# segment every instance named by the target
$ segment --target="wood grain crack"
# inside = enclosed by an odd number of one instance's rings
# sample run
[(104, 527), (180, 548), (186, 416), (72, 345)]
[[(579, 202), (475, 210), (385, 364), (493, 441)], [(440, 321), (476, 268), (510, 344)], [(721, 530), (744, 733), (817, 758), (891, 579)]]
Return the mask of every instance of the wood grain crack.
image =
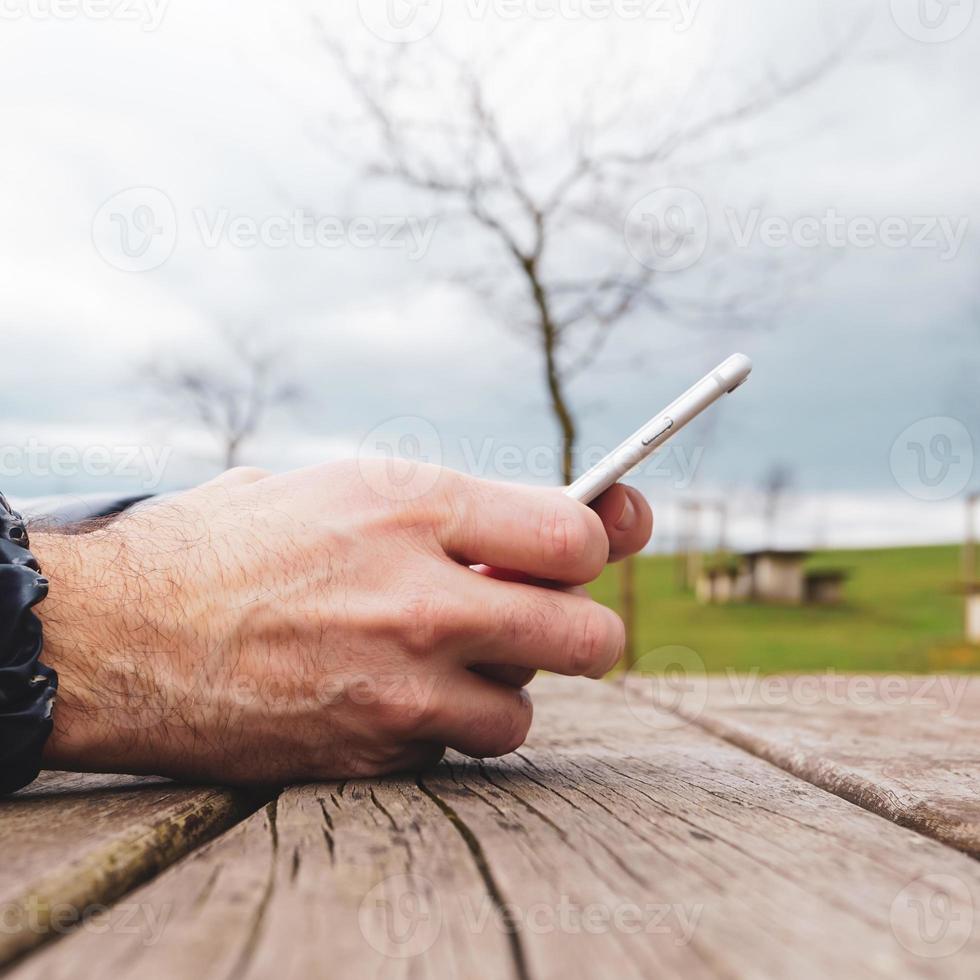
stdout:
[(372, 787), (370, 790), (370, 797), (375, 807), (386, 817), (394, 831), (399, 832), (400, 828), (391, 814), (378, 798), (375, 791)]
[(228, 980), (236, 980), (246, 975), (257, 948), (264, 920), (275, 891), (275, 880), (278, 861), (279, 841), (277, 825), (278, 799), (274, 799), (265, 808), (271, 842), (269, 870), (266, 885), (252, 920), (245, 944), (235, 965), (228, 976)]
[(526, 957), (519, 931), (506, 910), (507, 905), (496, 881), (482, 846), (475, 834), (449, 803), (425, 785), (422, 775), (417, 776), (417, 785), (420, 791), (432, 801), (447, 818), (464, 842), (470, 854), (497, 915), (505, 925), (515, 977), (519, 980), (531, 980)]
[[(335, 849), (334, 826), (333, 820), (326, 808), (325, 800), (317, 796), (317, 800), (324, 820), (324, 825), (322, 829), (324, 839), (330, 858), (331, 865), (335, 864)], [(331, 799), (336, 806), (337, 801), (335, 796), (331, 793)]]

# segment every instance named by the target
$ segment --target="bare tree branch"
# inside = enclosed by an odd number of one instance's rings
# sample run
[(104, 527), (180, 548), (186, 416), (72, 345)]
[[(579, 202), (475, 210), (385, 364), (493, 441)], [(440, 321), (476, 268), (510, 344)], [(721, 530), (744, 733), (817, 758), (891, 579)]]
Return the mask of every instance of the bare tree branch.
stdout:
[[(563, 125), (568, 142), (574, 149), (569, 163), (532, 176), (526, 164), (530, 146), (514, 140), (490, 100), (486, 81), (474, 68), (443, 52), (426, 49), (429, 66), (434, 58), (452, 74), (461, 104), (437, 124), (410, 117), (400, 107), (411, 88), (406, 79), (411, 57), (402, 49), (384, 61), (382, 72), (357, 66), (349, 51), (321, 30), (321, 39), (374, 132), (379, 149), (366, 160), (366, 174), (387, 179), (458, 206), (462, 219), (489, 236), (498, 245), (505, 265), (492, 279), (476, 271), (466, 278), (480, 297), (529, 327), (541, 359), (550, 406), (561, 431), (564, 480), (571, 481), (577, 426), (568, 391), (569, 382), (596, 362), (615, 327), (643, 308), (693, 319), (700, 316), (733, 317), (741, 303), (752, 301), (744, 287), (722, 299), (684, 298), (667, 289), (660, 276), (626, 257), (622, 244), (624, 217), (634, 199), (630, 188), (639, 180), (648, 181), (680, 156), (799, 96), (838, 66), (850, 48), (841, 44), (787, 78), (768, 77), (744, 96), (694, 122), (679, 123), (633, 150), (609, 148), (638, 131), (613, 109), (601, 123), (592, 105), (584, 105), (581, 117)], [(582, 273), (574, 258), (562, 252), (578, 236), (596, 236), (615, 245), (616, 268)]]

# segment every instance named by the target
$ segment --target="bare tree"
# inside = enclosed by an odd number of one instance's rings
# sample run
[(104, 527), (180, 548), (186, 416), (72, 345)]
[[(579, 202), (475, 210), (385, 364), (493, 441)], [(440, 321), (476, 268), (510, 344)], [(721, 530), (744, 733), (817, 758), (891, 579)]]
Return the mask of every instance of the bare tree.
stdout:
[(253, 332), (224, 329), (218, 332), (223, 350), (220, 356), (207, 363), (181, 359), (168, 363), (148, 363), (143, 373), (147, 384), (178, 418), (189, 417), (204, 427), (219, 443), (224, 468), (240, 465), (243, 446), (255, 436), (272, 411), (298, 400), (302, 389), (292, 380), (283, 347)]
[[(658, 116), (653, 105), (634, 113), (625, 103), (598, 111), (587, 99), (576, 119), (549, 119), (550, 131), (516, 137), (491, 97), (489, 86), (476, 68), (432, 46), (414, 45), (421, 59), (403, 49), (378, 62), (358, 63), (350, 50), (321, 30), (324, 46), (341, 71), (373, 133), (374, 148), (361, 158), (368, 176), (389, 180), (402, 188), (435, 196), (447, 217), (456, 217), (493, 245), (497, 264), (468, 272), (461, 278), (506, 325), (520, 327), (538, 354), (550, 410), (561, 435), (561, 480), (573, 482), (579, 425), (569, 386), (598, 360), (614, 328), (640, 311), (696, 320), (734, 320), (760, 298), (749, 288), (722, 289), (717, 277), (708, 277), (709, 302), (679, 295), (675, 276), (659, 276), (660, 264), (637, 261), (626, 246), (631, 210), (649, 193), (669, 186), (671, 169), (688, 153), (709, 152), (729, 131), (787, 101), (817, 83), (842, 60), (847, 49), (842, 44), (785, 79), (769, 73), (738, 100), (725, 93), (723, 107), (690, 114), (684, 99)], [(433, 59), (449, 72), (442, 85), (461, 99), (450, 112), (434, 119), (418, 115), (433, 86)], [(620, 604), (627, 629), (627, 662), (633, 664), (635, 654), (634, 579), (631, 558), (620, 580)], [(650, 230), (669, 239), (653, 243), (656, 250), (674, 254), (690, 246), (690, 229), (664, 224)], [(650, 127), (650, 118), (665, 119), (664, 126)], [(559, 151), (549, 154), (540, 148), (549, 143)]]
[[(677, 295), (677, 276), (664, 276), (633, 258), (624, 246), (624, 222), (640, 187), (648, 192), (664, 186), (670, 166), (690, 151), (710, 146), (713, 139), (793, 98), (822, 79), (846, 54), (842, 45), (786, 79), (768, 74), (740, 99), (724, 98), (725, 108), (689, 117), (681, 109), (660, 114), (669, 122), (651, 132), (647, 120), (658, 117), (654, 107), (645, 105), (642, 126), (622, 107), (604, 107), (601, 120), (593, 105), (584, 105), (579, 119), (555, 123), (553, 134), (536, 134), (533, 147), (514, 138), (489, 94), (487, 85), (474, 68), (437, 49), (419, 45), (427, 64), (422, 68), (403, 50), (363, 65), (336, 40), (322, 33), (324, 46), (339, 67), (373, 131), (374, 148), (363, 162), (368, 175), (388, 179), (408, 189), (435, 195), (449, 216), (459, 217), (494, 245), (498, 265), (480, 272), (469, 270), (463, 279), (510, 325), (521, 327), (539, 355), (549, 405), (561, 435), (563, 481), (572, 482), (578, 424), (569, 389), (576, 377), (595, 363), (614, 328), (642, 308), (679, 317), (732, 317), (755, 298), (738, 288), (705, 302)], [(430, 67), (435, 58), (450, 72), (446, 87), (459, 93), (460, 101), (449, 118), (420, 118), (414, 96), (432, 84)], [(548, 142), (563, 147), (558, 164), (541, 167), (537, 146)], [(587, 261), (577, 260), (569, 241), (588, 243)]]

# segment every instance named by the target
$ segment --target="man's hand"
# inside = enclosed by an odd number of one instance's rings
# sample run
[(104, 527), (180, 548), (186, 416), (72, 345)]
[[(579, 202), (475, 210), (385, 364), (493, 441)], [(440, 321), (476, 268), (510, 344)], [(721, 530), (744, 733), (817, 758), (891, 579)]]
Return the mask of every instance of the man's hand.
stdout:
[[(143, 773), (234, 783), (265, 783), (373, 775), (433, 764), (449, 746), (476, 757), (503, 755), (523, 743), (531, 723), (531, 701), (521, 685), (538, 669), (599, 678), (617, 663), (624, 645), (620, 618), (574, 588), (594, 580), (608, 560), (639, 550), (649, 538), (653, 517), (640, 494), (615, 487), (591, 510), (556, 491), (501, 485), (413, 464), (363, 462), (325, 466), (281, 476), (237, 469), (202, 487), (79, 536), (33, 534), (33, 548), (52, 584), (48, 600), (38, 609), (45, 627), (45, 660), (61, 674), (60, 694), (45, 763), (54, 768)], [(470, 569), (477, 564), (512, 570), (539, 584), (502, 581)]]

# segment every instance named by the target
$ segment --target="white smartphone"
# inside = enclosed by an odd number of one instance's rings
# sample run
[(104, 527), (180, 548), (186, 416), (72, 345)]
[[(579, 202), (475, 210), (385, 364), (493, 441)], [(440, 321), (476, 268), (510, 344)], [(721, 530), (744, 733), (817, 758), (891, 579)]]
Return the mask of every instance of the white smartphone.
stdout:
[(726, 394), (730, 393), (746, 382), (752, 370), (752, 361), (744, 354), (734, 354), (677, 399), (565, 490), (566, 495), (585, 504), (592, 502), (646, 459), (695, 418)]

